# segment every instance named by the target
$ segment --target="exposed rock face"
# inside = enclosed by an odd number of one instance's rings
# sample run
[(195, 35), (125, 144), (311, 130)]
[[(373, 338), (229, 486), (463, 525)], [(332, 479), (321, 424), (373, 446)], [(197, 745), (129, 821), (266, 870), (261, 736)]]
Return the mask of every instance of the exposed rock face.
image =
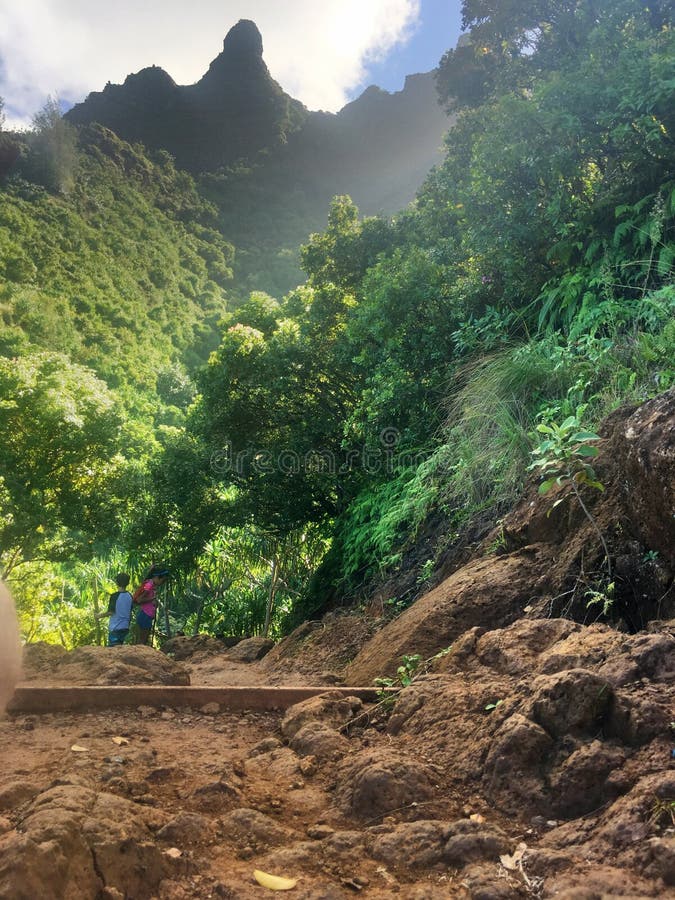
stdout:
[(335, 795), (338, 806), (345, 813), (366, 821), (375, 820), (395, 810), (400, 813), (406, 810), (412, 810), (413, 814), (416, 806), (432, 798), (435, 780), (434, 773), (417, 759), (406, 754), (386, 749), (362, 751), (346, 757), (340, 767)]
[(464, 866), (468, 863), (484, 859), (493, 860), (512, 849), (512, 843), (499, 831), (469, 820), (461, 820), (452, 823), (430, 820), (423, 820), (399, 825), (391, 831), (374, 838), (369, 848), (371, 855), (393, 867), (429, 867), (443, 862), (453, 866)]
[(517, 555), (480, 559), (464, 567), (416, 603), (383, 629), (365, 646), (346, 670), (347, 684), (368, 685), (378, 676), (393, 675), (403, 655), (417, 653), (426, 658), (449, 645), (471, 627), (489, 622), (494, 626), (509, 624), (519, 617), (532, 594), (533, 588), (542, 577), (542, 565), (545, 556), (536, 545)]
[(349, 751), (349, 744), (343, 733), (347, 726), (363, 709), (362, 701), (354, 697), (345, 697), (335, 691), (330, 691), (292, 706), (287, 712), (281, 724), (281, 732), (289, 742), (291, 749), (301, 757), (313, 757), (317, 760), (322, 761), (337, 759)]
[[(459, 792), (470, 790), (479, 779), (483, 795), (493, 807), (515, 816), (572, 817), (586, 815), (628, 791), (646, 771), (662, 770), (670, 751), (669, 736), (675, 686), (669, 661), (675, 653), (675, 643), (671, 635), (624, 635), (602, 625), (586, 627), (559, 620), (523, 620), (503, 629), (476, 636), (477, 628), (434, 665), (435, 671), (402, 692), (389, 722), (389, 733), (415, 743), (445, 774), (447, 789), (461, 785)], [(627, 683), (622, 677), (613, 682), (608, 675), (633, 668), (636, 677)], [(645, 649), (645, 636), (656, 639), (642, 655), (644, 669), (635, 663)], [(512, 661), (519, 649), (526, 666), (520, 670)]]
[(645, 546), (657, 552), (671, 569), (675, 572), (675, 390), (671, 390), (642, 405), (624, 422), (620, 422), (612, 441), (614, 453), (618, 455), (624, 477), (624, 491), (633, 513), (631, 518), (637, 535)]
[(601, 728), (609, 713), (613, 700), (613, 690), (607, 681), (594, 673), (583, 669), (572, 669), (550, 676), (541, 676), (532, 683), (533, 695), (526, 708), (528, 717), (544, 728), (547, 733), (556, 739), (567, 734), (592, 734)]
[[(588, 584), (583, 572), (602, 572), (608, 572), (603, 549), (593, 527), (572, 495), (561, 490), (557, 507), (537, 496), (534, 483), (521, 503), (504, 520), (499, 534), (508, 551), (502, 556), (486, 554), (469, 562), (386, 626), (366, 644), (346, 670), (347, 684), (369, 684), (378, 675), (393, 675), (403, 654), (419, 653), (426, 659), (459, 639), (458, 646), (472, 653), (474, 645), (481, 657), (507, 675), (525, 671), (530, 648), (499, 646), (499, 633), (483, 641), (471, 629), (507, 625), (524, 615), (543, 618), (565, 610), (565, 615), (588, 620)], [(608, 600), (624, 617), (624, 627), (637, 631), (651, 619), (675, 617), (675, 388), (635, 409), (621, 409), (606, 420), (596, 470), (607, 489), (585, 498), (596, 526), (603, 532), (615, 562), (614, 595)], [(594, 662), (613, 645), (617, 646), (629, 639), (614, 630), (588, 631), (580, 642), (573, 623), (543, 624), (537, 626), (538, 645), (555, 647), (542, 661), (541, 674), (586, 667), (586, 660)], [(612, 684), (674, 671), (675, 663), (662, 651), (671, 638), (663, 635), (655, 641), (644, 635), (630, 642), (630, 654), (619, 654), (603, 674)], [(569, 642), (559, 640), (567, 633)]]
[(169, 861), (154, 841), (150, 826), (162, 821), (158, 814), (111, 794), (97, 793), (80, 785), (64, 784), (50, 789), (38, 795), (21, 817), (20, 832), (13, 832), (4, 843), (0, 861), (0, 896), (26, 900), (43, 897), (99, 896), (104, 885), (119, 891), (112, 896), (146, 896), (171, 871)]
[(301, 757), (313, 757), (318, 760), (338, 759), (350, 750), (349, 744), (346, 738), (334, 729), (319, 723), (313, 723), (305, 726), (298, 731), (290, 741), (290, 748)]
[(345, 697), (338, 691), (328, 691), (318, 696), (310, 698), (289, 708), (281, 724), (281, 731), (286, 739), (292, 740), (299, 731), (308, 725), (320, 724), (331, 728), (338, 729), (348, 724), (363, 708), (362, 701), (355, 697)]

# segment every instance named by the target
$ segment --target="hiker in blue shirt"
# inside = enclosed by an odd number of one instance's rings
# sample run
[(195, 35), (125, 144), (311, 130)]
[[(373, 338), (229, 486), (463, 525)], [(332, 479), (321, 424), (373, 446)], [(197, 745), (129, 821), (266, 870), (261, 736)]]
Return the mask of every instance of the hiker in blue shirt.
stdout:
[(107, 614), (110, 616), (108, 642), (108, 647), (123, 645), (129, 631), (132, 607), (132, 594), (126, 590), (131, 577), (125, 573), (119, 573), (115, 579), (118, 590), (110, 596), (109, 605)]

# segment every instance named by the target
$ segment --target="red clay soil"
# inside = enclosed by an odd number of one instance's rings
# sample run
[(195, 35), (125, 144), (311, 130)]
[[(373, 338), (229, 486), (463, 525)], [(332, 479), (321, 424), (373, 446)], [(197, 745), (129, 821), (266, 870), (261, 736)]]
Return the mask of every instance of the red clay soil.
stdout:
[[(254, 868), (299, 880), (289, 896), (313, 900), (361, 896), (380, 898), (656, 897), (675, 896), (675, 764), (670, 757), (675, 691), (675, 622), (651, 634), (628, 636), (610, 628), (549, 619), (519, 622), (501, 630), (472, 629), (400, 696), (392, 711), (373, 710), (332, 691), (280, 713), (228, 713), (213, 706), (190, 710), (141, 708), (127, 712), (21, 715), (0, 722), (0, 897), (15, 900), (39, 898), (255, 898), (269, 893), (252, 880)], [(261, 662), (249, 664), (249, 677), (264, 677)]]
[[(92, 648), (74, 657), (48, 650), (29, 651), (28, 674), (36, 684), (84, 678), (95, 684), (125, 683), (206, 684), (323, 684), (328, 691), (281, 713), (232, 714), (212, 706), (182, 711), (148, 707), (126, 712), (20, 715), (0, 721), (0, 897), (9, 900), (128, 900), (265, 897), (270, 891), (253, 880), (254, 868), (298, 880), (288, 896), (308, 900), (339, 900), (359, 895), (369, 898), (492, 900), (675, 897), (675, 518), (675, 390), (633, 412), (618, 412), (606, 424), (598, 471), (607, 491), (586, 497), (594, 526), (569, 494), (549, 517), (550, 498), (537, 498), (536, 484), (474, 558), (393, 622), (337, 613), (319, 623), (306, 623), (260, 661), (256, 644), (241, 648), (238, 655), (202, 639), (181, 647), (180, 661), (144, 648)], [(402, 691), (393, 707), (364, 709), (360, 701), (330, 691), (329, 684), (366, 682), (376, 675), (395, 675), (402, 653), (420, 653), (427, 662), (414, 682)], [(611, 549), (615, 588), (609, 590), (605, 556), (594, 529), (597, 524)], [(597, 623), (592, 591), (609, 603), (606, 623)]]

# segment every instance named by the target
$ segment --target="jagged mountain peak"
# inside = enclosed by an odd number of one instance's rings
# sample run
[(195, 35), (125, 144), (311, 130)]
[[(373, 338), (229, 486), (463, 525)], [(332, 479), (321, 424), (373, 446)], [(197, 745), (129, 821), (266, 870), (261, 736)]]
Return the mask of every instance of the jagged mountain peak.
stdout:
[(152, 67), (127, 77), (123, 85), (109, 85), (101, 92), (93, 92), (81, 103), (74, 106), (66, 115), (71, 122), (82, 125), (98, 122), (114, 131), (125, 140), (142, 142), (149, 147), (165, 149), (174, 155), (179, 166), (194, 170), (213, 170), (242, 158), (250, 158), (260, 151), (276, 146), (301, 125), (308, 114), (303, 105), (289, 96), (272, 77), (263, 59), (263, 40), (254, 21), (242, 19), (231, 28), (225, 37), (222, 50), (199, 81), (191, 85), (177, 85), (164, 70)]
[(235, 85), (239, 87), (243, 81), (272, 85), (276, 86), (263, 59), (263, 43), (261, 34), (254, 21), (242, 19), (229, 30), (223, 42), (223, 50), (211, 63), (208, 70), (196, 86), (217, 92), (230, 89)]
[[(353, 193), (367, 211), (396, 208), (408, 202), (431, 165), (436, 162), (446, 117), (437, 103), (432, 73), (408, 77), (404, 90), (391, 94), (373, 85), (337, 114), (310, 113), (301, 102), (288, 95), (270, 74), (263, 58), (263, 39), (255, 22), (242, 18), (225, 34), (223, 48), (197, 83), (179, 86), (162, 68), (150, 67), (128, 76), (123, 85), (108, 84), (102, 92), (93, 92), (65, 115), (73, 124), (86, 125), (96, 121), (131, 143), (140, 142), (152, 149), (165, 149), (175, 157), (177, 165), (192, 171), (218, 171), (241, 159), (259, 167), (264, 159), (285, 183), (295, 183), (301, 169), (303, 185), (313, 179), (314, 189), (327, 203), (333, 193)], [(371, 185), (383, 185), (383, 178), (388, 184), (378, 192)]]
[(223, 53), (235, 55), (252, 56), (262, 58), (263, 52), (262, 36), (257, 26), (252, 20), (240, 19), (228, 32), (223, 43)]

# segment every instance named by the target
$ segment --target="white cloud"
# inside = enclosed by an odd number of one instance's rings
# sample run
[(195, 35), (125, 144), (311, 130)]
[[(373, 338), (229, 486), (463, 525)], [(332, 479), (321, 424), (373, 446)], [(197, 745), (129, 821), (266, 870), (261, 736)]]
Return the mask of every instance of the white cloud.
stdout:
[(70, 102), (80, 101), (90, 90), (100, 90), (108, 80), (119, 84), (130, 73), (152, 64), (161, 65), (178, 83), (188, 84), (198, 80), (220, 50), (225, 33), (241, 18), (253, 19), (263, 34), (264, 56), (273, 76), (293, 95), (313, 109), (338, 110), (365, 75), (368, 61), (385, 56), (396, 44), (406, 41), (419, 19), (420, 0), (192, 0), (149, 0), (137, 6), (137, 0), (118, 0), (114, 3), (87, 0), (0, 0), (0, 93), (5, 99), (8, 124), (26, 124), (50, 93)]

